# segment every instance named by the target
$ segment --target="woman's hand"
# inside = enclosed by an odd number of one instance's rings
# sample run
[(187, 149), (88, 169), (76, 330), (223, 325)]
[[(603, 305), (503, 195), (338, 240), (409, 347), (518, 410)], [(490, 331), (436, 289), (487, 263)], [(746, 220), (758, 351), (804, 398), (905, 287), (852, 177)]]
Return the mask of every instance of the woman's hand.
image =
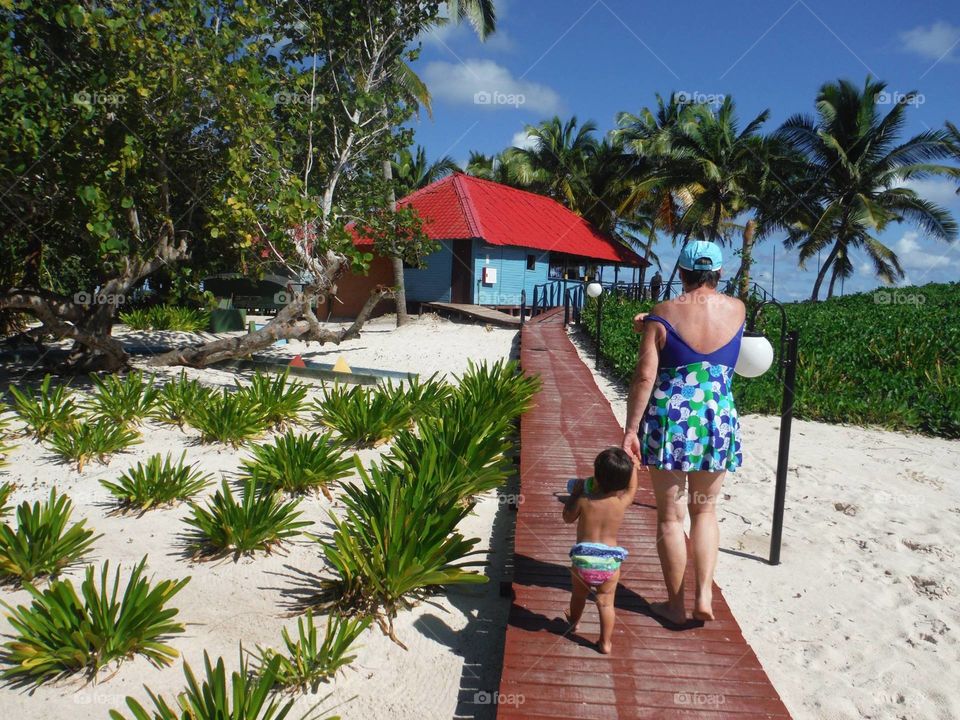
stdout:
[(633, 317), (633, 328), (636, 333), (642, 333), (644, 330), (644, 321), (649, 313), (639, 313)]
[(622, 446), (622, 449), (633, 459), (635, 463), (640, 461), (641, 449), (639, 439), (636, 431), (632, 430), (625, 430)]

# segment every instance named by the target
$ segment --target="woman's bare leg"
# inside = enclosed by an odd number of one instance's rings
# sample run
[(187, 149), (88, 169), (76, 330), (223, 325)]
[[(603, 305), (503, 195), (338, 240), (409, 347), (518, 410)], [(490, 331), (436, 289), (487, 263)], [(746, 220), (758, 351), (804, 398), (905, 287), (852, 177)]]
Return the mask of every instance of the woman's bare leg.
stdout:
[(649, 472), (657, 503), (657, 548), (669, 600), (659, 603), (651, 603), (651, 609), (657, 614), (676, 624), (683, 624), (686, 620), (683, 583), (686, 564), (686, 540), (684, 532), (684, 506), (683, 497), (686, 481), (685, 473), (677, 471), (661, 470), (650, 468)]
[(688, 473), (689, 490), (688, 497), (688, 508), (691, 519), (691, 541), (696, 581), (696, 593), (693, 617), (699, 620), (713, 620), (712, 601), (712, 586), (719, 545), (719, 531), (716, 513), (716, 502), (726, 472), (709, 472), (701, 471)]

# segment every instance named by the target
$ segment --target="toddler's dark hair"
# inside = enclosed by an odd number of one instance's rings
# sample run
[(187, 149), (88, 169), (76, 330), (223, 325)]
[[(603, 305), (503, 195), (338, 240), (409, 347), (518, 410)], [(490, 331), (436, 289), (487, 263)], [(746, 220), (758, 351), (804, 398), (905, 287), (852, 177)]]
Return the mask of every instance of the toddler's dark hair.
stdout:
[(594, 477), (600, 489), (605, 493), (622, 490), (628, 487), (634, 466), (629, 456), (621, 447), (611, 447), (598, 454), (594, 463)]

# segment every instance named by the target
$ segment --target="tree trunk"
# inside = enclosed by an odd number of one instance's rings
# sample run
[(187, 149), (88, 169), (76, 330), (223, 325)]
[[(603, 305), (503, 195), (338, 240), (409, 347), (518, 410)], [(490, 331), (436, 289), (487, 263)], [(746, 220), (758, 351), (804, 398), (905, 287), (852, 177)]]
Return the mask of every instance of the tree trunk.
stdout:
[(648, 237), (643, 258), (645, 262), (641, 267), (639, 271), (639, 285), (642, 287), (645, 281), (646, 268), (649, 266), (649, 259), (652, 253), (652, 248), (656, 240), (656, 235), (655, 228), (651, 226)]
[(835, 270), (832, 274), (828, 289), (827, 300), (831, 299), (834, 295), (835, 284), (837, 280), (839, 274), (836, 270), (836, 264), (835, 266)]
[(741, 254), (741, 264), (738, 272), (739, 280), (739, 296), (742, 301), (746, 301), (749, 294), (749, 289), (752, 259), (752, 249), (754, 242), (756, 227), (756, 223), (754, 219), (749, 219), (744, 227)]
[[(396, 327), (406, 324), (409, 320), (406, 307), (405, 285), (402, 258), (398, 256), (392, 256), (391, 261), (393, 268), (395, 290), (394, 295), (396, 307)], [(395, 192), (393, 187), (392, 164), (390, 159), (385, 159), (382, 164), (384, 176), (388, 187), (387, 197), (390, 211), (395, 213), (397, 206)]]
[(670, 278), (667, 284), (667, 292), (669, 293), (679, 268), (679, 258), (683, 251), (689, 241), (691, 232), (689, 229), (685, 234), (681, 249), (672, 271)]
[[(316, 296), (315, 288), (307, 290), (294, 302), (286, 306), (262, 328), (252, 333), (222, 338), (197, 346), (177, 349), (151, 358), (148, 364), (152, 366), (179, 365), (201, 368), (223, 360), (246, 356), (271, 345), (279, 339), (298, 339), (337, 344), (357, 336), (360, 330), (380, 300), (393, 295), (392, 289), (378, 286), (371, 294), (350, 326), (338, 331), (321, 328), (310, 304)], [(302, 314), (305, 319), (296, 319)]]
[(834, 246), (823, 263), (818, 274), (814, 284), (810, 299), (818, 302), (820, 289), (827, 272), (830, 268), (841, 247), (841, 242), (838, 237)]

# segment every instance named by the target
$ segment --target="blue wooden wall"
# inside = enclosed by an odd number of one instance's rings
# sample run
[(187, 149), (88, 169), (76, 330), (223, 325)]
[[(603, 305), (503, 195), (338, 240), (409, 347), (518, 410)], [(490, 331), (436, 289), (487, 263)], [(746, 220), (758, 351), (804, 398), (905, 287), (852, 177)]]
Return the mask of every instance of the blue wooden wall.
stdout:
[(440, 242), (441, 248), (425, 257), (425, 268), (405, 268), (404, 273), (406, 296), (408, 300), (426, 302), (449, 302), (451, 297), (451, 282), (452, 252), (448, 242)]
[[(474, 240), (474, 302), (483, 305), (519, 305), (521, 300), (520, 295), (522, 289), (526, 290), (528, 303), (532, 302), (533, 286), (547, 281), (549, 258), (549, 252), (521, 247), (488, 245), (480, 240)], [(494, 267), (497, 272), (496, 282), (492, 284), (484, 284), (481, 280), (484, 266)], [(533, 270), (527, 270), (527, 255), (535, 255), (535, 266)]]

